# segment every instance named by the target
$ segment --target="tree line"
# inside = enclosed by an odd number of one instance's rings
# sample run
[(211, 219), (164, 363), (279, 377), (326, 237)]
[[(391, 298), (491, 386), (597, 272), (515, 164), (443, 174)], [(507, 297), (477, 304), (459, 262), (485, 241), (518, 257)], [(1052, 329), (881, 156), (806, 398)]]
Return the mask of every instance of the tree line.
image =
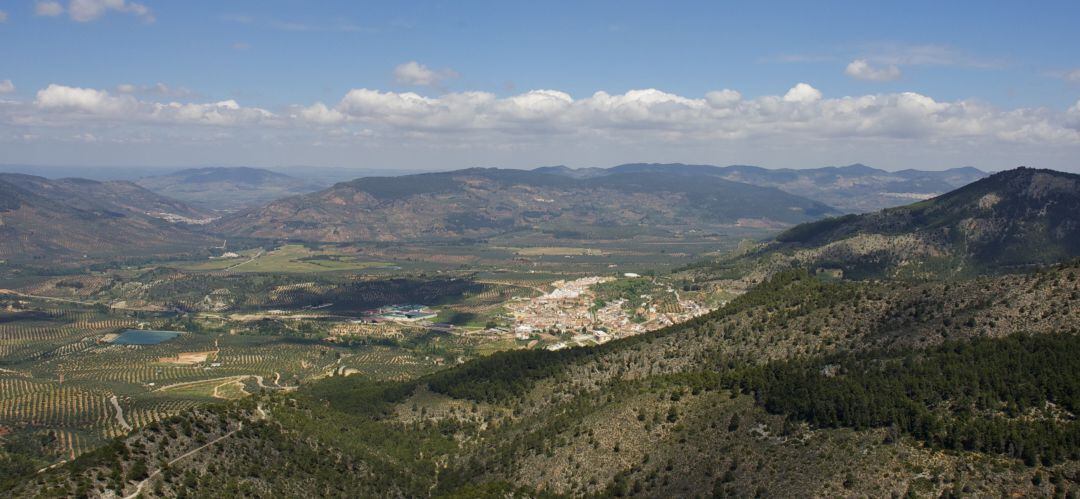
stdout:
[(824, 358), (783, 361), (757, 367), (735, 369), (725, 374), (726, 384), (753, 396), (766, 410), (824, 427), (849, 427), (857, 429), (892, 427), (938, 448), (996, 453), (1022, 459), (1030, 465), (1080, 458), (1080, 423), (1074, 417), (1080, 407), (1080, 335), (1063, 334), (1059, 335), (1016, 335), (1004, 338), (980, 338), (965, 342), (948, 342), (931, 349), (871, 354), (840, 354)]

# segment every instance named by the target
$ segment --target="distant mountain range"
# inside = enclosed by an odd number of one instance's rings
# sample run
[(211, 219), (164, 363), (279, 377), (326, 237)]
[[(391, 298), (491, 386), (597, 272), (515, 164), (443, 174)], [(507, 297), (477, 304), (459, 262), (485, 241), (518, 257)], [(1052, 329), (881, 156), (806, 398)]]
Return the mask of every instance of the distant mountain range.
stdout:
[(153, 193), (130, 182), (120, 181), (101, 182), (83, 179), (50, 179), (22, 174), (0, 174), (0, 259), (51, 264), (69, 258), (106, 258), (180, 251), (204, 246), (211, 241), (208, 237), (190, 229), (187, 223), (206, 222), (207, 214), (182, 202)]
[[(904, 204), (947, 192), (989, 175), (973, 167), (954, 168), (942, 171), (904, 170), (891, 172), (859, 164), (803, 169), (772, 169), (740, 165), (726, 166), (634, 163), (607, 168), (570, 168), (563, 166), (541, 167), (532, 171), (582, 179), (593, 178), (617, 173), (678, 172), (682, 174), (718, 176), (723, 179), (765, 187), (773, 187), (832, 206), (845, 213), (861, 213)], [(0, 164), (0, 172), (22, 172), (51, 178), (82, 177), (98, 180), (132, 180), (153, 191), (213, 210), (232, 211), (264, 204), (283, 197), (318, 191), (334, 183), (362, 177), (391, 176), (420, 173), (389, 169), (359, 169), (323, 167), (283, 167), (271, 169), (240, 167), (218, 167), (196, 168), (173, 171), (131, 167), (105, 167), (101, 168), (57, 167)]]
[[(337, 184), (317, 192), (317, 184), (267, 170), (248, 168), (207, 168), (184, 170), (131, 182), (54, 179), (18, 174), (0, 174), (5, 193), (0, 258), (21, 259), (90, 255), (99, 257), (169, 253), (209, 242), (208, 234), (328, 242), (455, 240), (487, 237), (520, 230), (538, 231), (589, 238), (601, 233), (614, 237), (652, 232), (678, 233), (695, 230), (719, 230), (735, 226), (779, 229), (876, 205), (924, 197), (986, 175), (973, 167), (937, 172), (906, 171), (890, 173), (860, 165), (803, 170), (773, 170), (741, 166), (629, 164), (605, 169), (546, 167), (534, 170), (472, 169), (391, 177), (368, 177)], [(191, 224), (207, 222), (224, 212), (225, 216), (197, 231)], [(827, 198), (844, 208), (833, 208)]]
[(891, 172), (857, 164), (846, 166), (803, 169), (770, 169), (753, 166), (736, 165), (723, 167), (707, 165), (665, 164), (638, 164), (621, 165), (609, 168), (588, 168), (572, 169), (564, 166), (542, 167), (533, 171), (585, 179), (623, 173), (661, 172), (703, 176), (714, 176), (728, 180), (777, 189), (821, 202), (847, 213), (862, 213), (905, 204), (917, 200), (926, 199), (952, 190), (984, 177), (989, 174), (972, 167), (955, 168), (941, 171), (906, 170)]
[(391, 177), (370, 177), (337, 184), (323, 191), (282, 199), (261, 207), (226, 216), (214, 224), (214, 228), (225, 233), (243, 236), (341, 242), (381, 240), (385, 241), (485, 237), (513, 230), (534, 229), (582, 231), (596, 227), (658, 228), (669, 227), (688, 229), (727, 225), (781, 227), (840, 213), (827, 205), (776, 189), (734, 182), (716, 176), (671, 170), (615, 172), (601, 176), (582, 178), (539, 171), (476, 168), (456, 171)]
[(761, 268), (762, 261), (771, 261), (776, 266), (800, 265), (842, 271), (846, 277), (878, 277), (899, 274), (913, 275), (974, 274), (989, 270), (1002, 270), (1054, 263), (1080, 256), (1080, 175), (1048, 170), (1019, 168), (998, 173), (933, 199), (873, 213), (832, 218), (797, 226), (777, 236), (776, 241), (745, 257), (754, 260), (753, 268)]
[(212, 167), (210, 168), (187, 169), (167, 174), (141, 178), (136, 180), (137, 184), (149, 190), (211, 210), (233, 211), (248, 207), (261, 205), (283, 197), (312, 192), (325, 187), (326, 185), (263, 169), (242, 167)]

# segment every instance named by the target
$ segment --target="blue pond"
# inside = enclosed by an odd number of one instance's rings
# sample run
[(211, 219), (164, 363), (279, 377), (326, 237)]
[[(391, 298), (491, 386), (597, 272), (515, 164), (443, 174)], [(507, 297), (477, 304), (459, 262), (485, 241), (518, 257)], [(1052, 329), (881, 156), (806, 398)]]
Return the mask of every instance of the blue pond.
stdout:
[(140, 330), (126, 329), (111, 343), (125, 345), (155, 345), (179, 336), (183, 333), (170, 331)]

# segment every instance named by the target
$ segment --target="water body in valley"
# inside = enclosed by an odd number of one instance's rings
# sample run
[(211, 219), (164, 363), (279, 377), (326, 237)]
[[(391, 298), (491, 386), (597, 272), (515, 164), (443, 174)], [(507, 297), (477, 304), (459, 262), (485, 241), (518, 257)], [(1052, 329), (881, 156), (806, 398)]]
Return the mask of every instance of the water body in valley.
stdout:
[(170, 331), (142, 330), (126, 329), (111, 343), (125, 345), (155, 345), (174, 338), (182, 334), (181, 332)]

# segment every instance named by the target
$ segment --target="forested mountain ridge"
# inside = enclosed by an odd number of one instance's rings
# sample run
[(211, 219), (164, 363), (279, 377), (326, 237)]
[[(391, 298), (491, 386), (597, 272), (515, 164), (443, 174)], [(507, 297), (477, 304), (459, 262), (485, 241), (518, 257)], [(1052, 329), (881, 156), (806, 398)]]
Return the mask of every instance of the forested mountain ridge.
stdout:
[(732, 181), (773, 188), (815, 200), (849, 213), (862, 213), (900, 205), (941, 194), (966, 185), (988, 175), (987, 173), (972, 167), (953, 168), (941, 171), (933, 171), (909, 169), (891, 172), (859, 164), (800, 169), (772, 169), (753, 166), (735, 165), (723, 167), (704, 165), (634, 163), (607, 168), (590, 168), (544, 167), (533, 170), (579, 178), (593, 178), (622, 173), (662, 172), (696, 176), (713, 176)]
[(391, 241), (485, 237), (513, 230), (543, 228), (552, 230), (597, 227), (657, 228), (674, 227), (681, 229), (739, 225), (780, 227), (839, 213), (826, 205), (774, 189), (741, 184), (714, 177), (699, 177), (653, 172), (625, 173), (587, 180), (523, 170), (469, 169), (459, 171), (391, 177), (370, 177), (342, 183), (316, 193), (282, 199), (261, 207), (225, 217), (214, 226), (223, 232), (244, 236), (332, 242)]
[[(1047, 495), (1075, 493), (1080, 485), (1074, 380), (1060, 381), (1073, 361), (1080, 314), (1080, 266), (1064, 265), (1032, 273), (947, 282), (828, 282), (802, 271), (782, 272), (716, 312), (668, 329), (590, 348), (504, 352), (407, 383), (374, 383), (355, 376), (320, 381), (287, 395), (260, 396), (225, 410), (186, 416), (141, 430), (114, 446), (22, 485), (17, 494), (102, 493), (105, 489), (134, 493), (136, 484), (160, 468), (156, 455), (175, 456), (236, 431), (148, 481), (142, 491), (149, 495), (291, 494), (301, 486), (320, 495), (427, 496), (443, 497), (565, 494), (569, 495), (670, 496), (707, 492), (720, 496)], [(890, 404), (869, 404), (883, 381), (873, 366), (911, 365), (889, 383), (918, 388), (911, 397), (884, 390)], [(289, 479), (267, 469), (288, 470)], [(1004, 385), (992, 382), (1019, 377)]]
[(198, 220), (207, 216), (206, 212), (176, 199), (154, 193), (132, 182), (124, 181), (99, 181), (77, 178), (48, 179), (32, 175), (0, 173), (0, 181), (16, 186), (57, 203), (87, 211), (122, 211), (140, 214), (170, 214)]
[(932, 276), (967, 275), (1032, 268), (1080, 256), (1080, 175), (1049, 170), (1018, 168), (998, 173), (933, 199), (873, 213), (831, 218), (796, 226), (776, 236), (775, 240), (747, 254), (718, 263), (717, 268), (741, 269), (760, 274), (792, 266), (805, 266), (857, 279), (891, 276), (927, 277)]
[(20, 262), (59, 261), (86, 256), (95, 259), (180, 251), (203, 247), (211, 241), (208, 237), (190, 229), (186, 222), (201, 221), (207, 214), (182, 202), (160, 196), (129, 182), (117, 181), (100, 182), (82, 179), (64, 179), (52, 180), (23, 174), (0, 174), (0, 258)]

